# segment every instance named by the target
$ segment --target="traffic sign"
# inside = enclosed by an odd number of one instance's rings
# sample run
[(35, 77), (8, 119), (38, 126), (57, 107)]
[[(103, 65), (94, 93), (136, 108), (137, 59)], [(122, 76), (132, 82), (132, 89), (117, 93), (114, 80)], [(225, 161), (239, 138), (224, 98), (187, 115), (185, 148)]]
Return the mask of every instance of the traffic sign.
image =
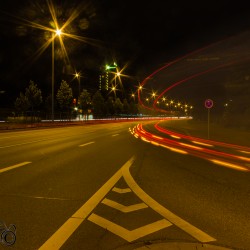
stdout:
[(205, 107), (209, 109), (213, 107), (213, 101), (211, 99), (207, 99), (205, 102)]

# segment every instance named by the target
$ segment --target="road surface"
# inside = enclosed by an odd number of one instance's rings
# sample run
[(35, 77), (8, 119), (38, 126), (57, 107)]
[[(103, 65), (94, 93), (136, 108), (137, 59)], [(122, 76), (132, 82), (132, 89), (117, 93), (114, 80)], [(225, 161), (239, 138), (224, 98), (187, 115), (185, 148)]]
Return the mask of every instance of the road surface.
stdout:
[[(44, 129), (1, 133), (0, 138), (0, 221), (4, 221), (8, 228), (11, 223), (16, 226), (16, 240), (11, 249), (105, 249), (133, 249), (154, 243), (169, 242), (204, 243), (236, 249), (250, 249), (249, 196), (250, 191), (249, 162), (244, 165), (245, 171), (217, 164), (189, 152), (185, 154), (148, 142), (136, 137), (131, 133), (138, 123), (132, 122)], [(166, 138), (170, 136), (157, 130), (152, 122), (142, 124), (144, 130)], [(229, 152), (220, 145), (219, 152)], [(0, 249), (9, 249), (1, 242)]]

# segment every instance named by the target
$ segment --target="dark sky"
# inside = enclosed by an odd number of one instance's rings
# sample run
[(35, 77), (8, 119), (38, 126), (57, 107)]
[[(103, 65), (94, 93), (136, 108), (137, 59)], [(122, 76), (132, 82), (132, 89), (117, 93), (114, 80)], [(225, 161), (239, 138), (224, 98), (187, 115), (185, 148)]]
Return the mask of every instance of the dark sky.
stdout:
[[(203, 46), (249, 29), (250, 24), (249, 9), (238, 1), (168, 1), (156, 0), (152, 1), (130, 0), (98, 0), (88, 1), (70, 0), (66, 1), (59, 0), (53, 2), (60, 16), (58, 22), (64, 22), (72, 9), (76, 8), (82, 11), (78, 17), (72, 22), (71, 29), (75, 34), (95, 39), (95, 46), (76, 41), (65, 39), (65, 46), (69, 56), (71, 66), (84, 72), (86, 85), (93, 88), (95, 76), (102, 65), (116, 59), (120, 67), (128, 65), (124, 73), (141, 80), (148, 75), (155, 69), (165, 63)], [(42, 0), (28, 1), (17, 1), (1, 1), (1, 35), (0, 61), (1, 85), (0, 90), (6, 90), (5, 96), (9, 93), (16, 95), (25, 88), (31, 79), (49, 91), (50, 85), (51, 51), (49, 47), (35, 62), (31, 60), (35, 52), (44, 42), (44, 32), (24, 25), (9, 14), (49, 26), (50, 16), (46, 7), (46, 1)], [(56, 59), (56, 74), (57, 76), (68, 71), (59, 55)]]

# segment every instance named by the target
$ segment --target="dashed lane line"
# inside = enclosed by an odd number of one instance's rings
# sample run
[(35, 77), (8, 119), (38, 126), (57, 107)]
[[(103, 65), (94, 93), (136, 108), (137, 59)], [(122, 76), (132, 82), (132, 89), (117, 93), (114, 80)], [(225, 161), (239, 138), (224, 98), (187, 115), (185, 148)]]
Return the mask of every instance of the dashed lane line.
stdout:
[(79, 147), (82, 147), (95, 143), (95, 141), (91, 141), (93, 142), (89, 142), (84, 144), (79, 145)]
[(113, 134), (112, 137), (118, 136), (120, 134)]
[(21, 167), (25, 165), (32, 163), (30, 162), (24, 162), (11, 166), (1, 169), (0, 168), (0, 173), (2, 173), (16, 168)]
[(46, 139), (42, 139), (38, 140), (32, 141), (22, 143), (9, 145), (5, 146), (0, 146), (0, 149), (13, 147), (18, 146), (20, 146), (30, 144), (40, 142), (48, 140)]

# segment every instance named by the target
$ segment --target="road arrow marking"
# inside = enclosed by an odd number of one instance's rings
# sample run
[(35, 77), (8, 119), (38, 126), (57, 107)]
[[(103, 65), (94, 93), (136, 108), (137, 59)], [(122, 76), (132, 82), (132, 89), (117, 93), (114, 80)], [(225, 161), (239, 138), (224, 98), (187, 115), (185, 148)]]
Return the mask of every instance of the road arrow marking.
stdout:
[(153, 233), (170, 226), (172, 225), (170, 222), (164, 219), (155, 222), (139, 228), (135, 229), (131, 231), (104, 218), (93, 213), (89, 216), (88, 220), (98, 225), (103, 228), (108, 230), (113, 233), (126, 240), (129, 242), (131, 242), (146, 235)]
[(102, 203), (108, 206), (118, 210), (124, 213), (127, 213), (135, 211), (149, 207), (144, 203), (141, 203), (128, 206), (126, 206), (122, 204), (116, 202), (106, 198), (100, 203)]

